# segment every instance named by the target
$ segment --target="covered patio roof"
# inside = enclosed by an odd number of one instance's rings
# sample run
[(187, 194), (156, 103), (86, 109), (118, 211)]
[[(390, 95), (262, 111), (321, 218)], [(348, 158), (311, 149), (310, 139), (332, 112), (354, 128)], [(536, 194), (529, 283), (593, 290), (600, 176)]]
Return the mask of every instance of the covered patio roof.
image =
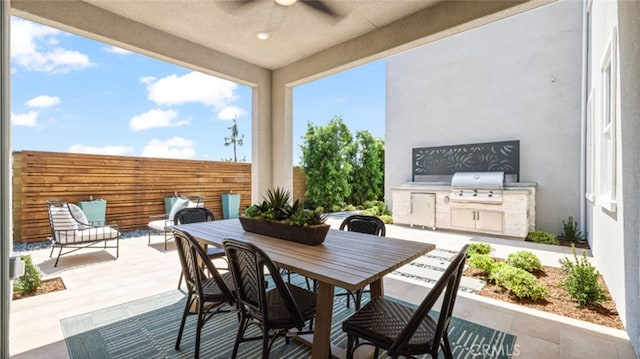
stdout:
[[(275, 186), (292, 188), (292, 90), (294, 86), (403, 51), (549, 3), (554, 0), (501, 0), (447, 1), (439, 0), (393, 1), (331, 0), (323, 2), (334, 16), (318, 10), (319, 2), (299, 1), (287, 7), (276, 4), (275, 0), (243, 0), (231, 1), (209, 0), (140, 0), (120, 1), (98, 0), (10, 0), (11, 14), (96, 40), (250, 86), (253, 90), (252, 110), (252, 196), (255, 201), (268, 188)], [(257, 32), (268, 32), (268, 40), (258, 40)]]

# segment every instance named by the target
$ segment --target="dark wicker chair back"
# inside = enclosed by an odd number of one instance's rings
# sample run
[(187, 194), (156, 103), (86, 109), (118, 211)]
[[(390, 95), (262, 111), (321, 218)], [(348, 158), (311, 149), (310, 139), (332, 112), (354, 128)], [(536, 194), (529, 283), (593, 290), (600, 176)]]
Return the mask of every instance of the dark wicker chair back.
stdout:
[(339, 228), (341, 230), (345, 230), (355, 232), (371, 234), (382, 236), (386, 236), (386, 228), (384, 222), (380, 218), (376, 216), (360, 215), (352, 215), (343, 220)]
[(201, 207), (194, 207), (190, 208), (184, 208), (178, 211), (174, 217), (174, 225), (184, 224), (204, 222), (214, 221), (215, 219), (214, 215), (209, 209)]
[[(237, 300), (241, 318), (232, 358), (236, 357), (240, 342), (258, 339), (263, 339), (263, 349), (262, 358), (268, 358), (271, 347), (276, 338), (286, 335), (287, 330), (293, 328), (300, 330), (305, 326), (305, 322), (314, 317), (317, 295), (311, 291), (286, 283), (280, 274), (278, 269), (266, 253), (252, 243), (226, 238), (223, 243), (235, 284)], [(249, 324), (257, 324), (262, 329), (262, 337), (244, 338), (244, 332)], [(269, 290), (265, 275), (269, 273), (275, 287)]]
[[(405, 349), (412, 338), (415, 332), (428, 315), (443, 291), (445, 292), (441, 307), (436, 329), (432, 341), (433, 344), (430, 352), (437, 355), (438, 349), (442, 342), (450, 323), (455, 302), (457, 297), (457, 293), (464, 268), (467, 256), (468, 245), (465, 245), (460, 251), (449, 265), (443, 274), (414, 313), (408, 323), (388, 350), (390, 356), (402, 355), (410, 351)], [(449, 344), (444, 344), (448, 348), (444, 348), (445, 356), (449, 358), (450, 350)]]
[[(339, 228), (341, 230), (382, 236), (386, 236), (386, 228), (384, 223), (378, 216), (360, 215), (351, 215), (343, 220)], [(367, 288), (354, 291), (346, 291), (338, 293), (337, 296), (347, 296), (346, 305), (348, 309), (352, 298), (354, 301), (356, 310), (360, 309), (363, 293), (370, 292)]]
[[(442, 347), (445, 358), (453, 358), (452, 352), (447, 333), (457, 295), (460, 281), (466, 260), (468, 245), (464, 245), (419, 306), (415, 309), (400, 302), (382, 297), (375, 297), (361, 309), (343, 322), (342, 328), (347, 333), (348, 341), (347, 358), (353, 358), (353, 353), (358, 346), (369, 344), (376, 347), (374, 357), (378, 357), (378, 349), (386, 349), (388, 356), (393, 358), (404, 357), (411, 358), (421, 354), (428, 353), (434, 358), (438, 357), (439, 348)], [(444, 295), (437, 323), (429, 316), (429, 312), (444, 291)]]
[[(235, 302), (235, 298), (230, 288), (233, 288), (233, 281), (230, 274), (226, 273), (222, 276), (213, 264), (204, 250), (190, 234), (173, 228), (177, 250), (182, 267), (184, 277), (188, 290), (186, 303), (175, 347), (178, 351), (185, 324), (186, 317), (191, 314), (197, 314), (195, 358), (199, 356), (200, 337), (201, 329), (208, 320), (215, 314), (221, 311), (220, 307), (226, 303), (232, 306)], [(192, 313), (191, 308), (197, 308), (197, 313)]]

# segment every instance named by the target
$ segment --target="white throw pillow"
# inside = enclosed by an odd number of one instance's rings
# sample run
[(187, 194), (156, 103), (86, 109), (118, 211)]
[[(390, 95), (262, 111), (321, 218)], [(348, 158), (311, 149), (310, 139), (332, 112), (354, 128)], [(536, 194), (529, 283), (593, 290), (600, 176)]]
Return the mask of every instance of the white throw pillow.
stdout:
[(89, 224), (89, 222), (87, 218), (82, 209), (78, 206), (74, 204), (70, 203), (68, 203), (69, 208), (71, 212), (71, 213), (76, 220), (82, 224)]
[(51, 218), (53, 223), (54, 230), (58, 231), (65, 230), (74, 230), (78, 229), (78, 223), (73, 218), (67, 206), (64, 205), (60, 207), (50, 207)]
[(168, 217), (168, 220), (173, 221), (176, 213), (187, 206), (189, 201), (188, 198), (184, 198), (180, 197), (175, 202), (172, 207)]

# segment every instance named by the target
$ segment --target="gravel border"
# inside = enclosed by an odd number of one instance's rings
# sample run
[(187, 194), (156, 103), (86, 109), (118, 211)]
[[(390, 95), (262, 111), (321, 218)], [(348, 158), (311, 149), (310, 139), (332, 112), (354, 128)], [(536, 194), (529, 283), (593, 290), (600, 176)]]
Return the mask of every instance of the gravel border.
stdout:
[[(16, 253), (28, 252), (36, 250), (50, 249), (52, 244), (51, 240), (44, 240), (46, 241), (33, 242), (29, 242), (13, 243), (13, 252)], [(124, 239), (145, 236), (147, 236), (149, 229), (138, 229), (133, 231), (121, 232), (120, 237), (121, 240)]]

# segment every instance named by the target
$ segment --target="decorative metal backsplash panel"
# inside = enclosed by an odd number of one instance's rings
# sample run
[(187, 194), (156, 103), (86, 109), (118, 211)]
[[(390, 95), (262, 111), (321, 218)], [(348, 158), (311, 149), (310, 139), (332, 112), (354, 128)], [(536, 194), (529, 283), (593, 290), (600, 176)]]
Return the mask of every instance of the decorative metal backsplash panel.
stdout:
[(456, 172), (467, 171), (504, 171), (506, 175), (515, 175), (519, 181), (519, 140), (515, 141), (509, 141), (460, 145), (418, 148), (413, 149), (412, 158), (413, 162), (412, 169), (414, 182), (416, 176), (452, 175)]

